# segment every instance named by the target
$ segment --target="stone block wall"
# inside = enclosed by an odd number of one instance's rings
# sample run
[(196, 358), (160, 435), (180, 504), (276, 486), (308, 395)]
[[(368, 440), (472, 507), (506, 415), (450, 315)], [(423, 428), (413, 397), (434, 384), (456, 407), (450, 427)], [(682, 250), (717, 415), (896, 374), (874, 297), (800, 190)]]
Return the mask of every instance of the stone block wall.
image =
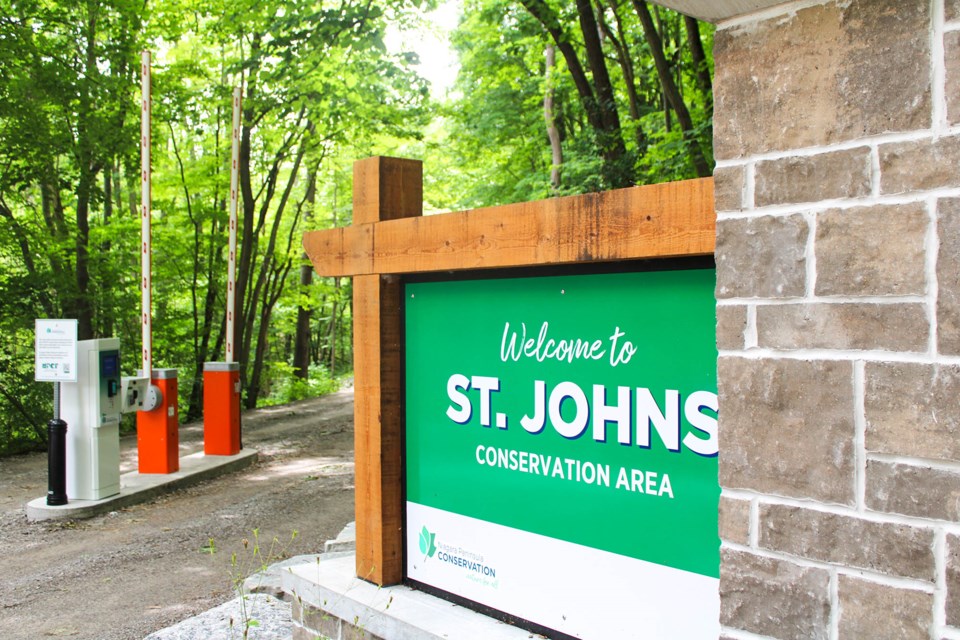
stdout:
[(717, 275), (720, 419), (721, 624), (726, 639), (960, 638), (960, 0), (848, 0), (819, 3), (806, 0), (720, 24), (716, 36), (715, 124), (717, 231)]
[(367, 630), (357, 621), (350, 622), (331, 614), (321, 607), (295, 597), (292, 603), (292, 640), (384, 640)]

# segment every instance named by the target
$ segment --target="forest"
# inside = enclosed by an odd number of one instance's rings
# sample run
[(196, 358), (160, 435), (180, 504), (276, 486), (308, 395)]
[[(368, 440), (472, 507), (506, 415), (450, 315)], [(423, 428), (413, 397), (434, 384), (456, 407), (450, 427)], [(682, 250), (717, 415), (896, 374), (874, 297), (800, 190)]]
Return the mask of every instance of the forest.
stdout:
[(447, 36), (460, 70), (450, 90), (433, 91), (414, 44), (431, 25), (432, 0), (0, 0), (0, 337), (0, 456), (45, 448), (52, 407), (52, 385), (34, 381), (34, 319), (77, 318), (80, 339), (119, 336), (125, 376), (139, 367), (140, 339), (140, 51), (153, 51), (152, 108), (153, 366), (178, 369), (181, 422), (202, 416), (202, 363), (224, 359), (232, 91), (242, 87), (236, 349), (245, 408), (289, 402), (335, 390), (351, 372), (351, 281), (315, 277), (300, 247), (303, 231), (350, 224), (352, 162), (376, 154), (423, 159), (425, 214), (712, 175), (712, 27), (642, 0), (460, 0), (458, 25)]

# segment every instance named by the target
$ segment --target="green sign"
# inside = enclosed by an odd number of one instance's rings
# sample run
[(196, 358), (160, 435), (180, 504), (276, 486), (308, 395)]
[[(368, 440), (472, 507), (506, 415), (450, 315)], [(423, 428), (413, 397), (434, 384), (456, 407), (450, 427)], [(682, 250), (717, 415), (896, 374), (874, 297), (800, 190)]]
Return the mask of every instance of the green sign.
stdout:
[[(407, 572), (411, 578), (576, 637), (604, 637), (625, 630), (623, 613), (608, 597), (584, 614), (597, 579), (622, 586), (624, 603), (635, 602), (629, 613), (644, 616), (667, 637), (717, 637), (719, 542), (717, 531), (717, 421), (714, 270), (686, 270), (417, 283), (406, 286), (406, 428)], [(694, 592), (707, 600), (708, 617), (676, 614)], [(544, 564), (564, 562), (569, 571), (544, 570)], [(597, 615), (612, 617), (609, 627), (597, 626)]]

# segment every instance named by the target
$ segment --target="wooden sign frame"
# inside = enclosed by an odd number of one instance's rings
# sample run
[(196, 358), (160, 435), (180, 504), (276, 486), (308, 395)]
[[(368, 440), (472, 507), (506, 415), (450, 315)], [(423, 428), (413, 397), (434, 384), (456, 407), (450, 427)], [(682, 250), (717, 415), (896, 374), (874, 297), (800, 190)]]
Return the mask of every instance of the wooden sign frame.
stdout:
[(318, 275), (353, 277), (355, 416), (356, 576), (379, 585), (397, 584), (403, 580), (402, 399), (402, 283), (407, 274), (593, 263), (713, 255), (715, 243), (715, 218), (712, 177), (423, 217), (421, 161), (374, 156), (354, 163), (353, 226), (305, 233), (303, 245)]

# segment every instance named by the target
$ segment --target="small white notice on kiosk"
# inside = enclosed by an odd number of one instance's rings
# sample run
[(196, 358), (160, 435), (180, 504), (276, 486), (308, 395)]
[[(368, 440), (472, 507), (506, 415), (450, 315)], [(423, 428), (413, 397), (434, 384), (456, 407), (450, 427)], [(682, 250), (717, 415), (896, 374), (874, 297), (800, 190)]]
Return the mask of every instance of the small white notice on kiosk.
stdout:
[(77, 320), (35, 319), (35, 380), (53, 382), (77, 382), (77, 342), (78, 324)]

